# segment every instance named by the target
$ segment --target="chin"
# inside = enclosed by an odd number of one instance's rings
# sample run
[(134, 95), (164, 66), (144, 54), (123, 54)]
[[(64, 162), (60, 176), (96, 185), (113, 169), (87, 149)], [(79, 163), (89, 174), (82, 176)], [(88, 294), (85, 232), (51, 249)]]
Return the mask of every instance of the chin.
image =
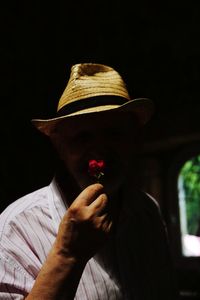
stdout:
[[(109, 195), (111, 196), (116, 195), (123, 185), (126, 177), (124, 175), (123, 179), (122, 177), (113, 178), (111, 177), (109, 178), (105, 176), (99, 180), (99, 183), (103, 185), (104, 187), (105, 192), (109, 197)], [(81, 189), (82, 190), (86, 188), (86, 187), (95, 183), (97, 183), (97, 181), (96, 180), (89, 177), (85, 177), (80, 178), (77, 180), (78, 184)]]
[(117, 194), (122, 187), (124, 182), (122, 181), (116, 181), (111, 183), (107, 183), (105, 182), (104, 184), (102, 183), (105, 189), (106, 194), (109, 196), (113, 196)]

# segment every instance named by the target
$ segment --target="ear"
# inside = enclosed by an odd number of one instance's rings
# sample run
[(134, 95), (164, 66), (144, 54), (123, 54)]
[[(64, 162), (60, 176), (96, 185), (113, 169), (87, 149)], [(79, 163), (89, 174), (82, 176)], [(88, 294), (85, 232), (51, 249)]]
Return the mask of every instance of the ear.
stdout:
[(62, 157), (63, 148), (62, 137), (58, 134), (55, 132), (51, 132), (48, 137), (49, 137), (49, 139), (51, 143), (53, 146), (53, 147), (59, 156)]

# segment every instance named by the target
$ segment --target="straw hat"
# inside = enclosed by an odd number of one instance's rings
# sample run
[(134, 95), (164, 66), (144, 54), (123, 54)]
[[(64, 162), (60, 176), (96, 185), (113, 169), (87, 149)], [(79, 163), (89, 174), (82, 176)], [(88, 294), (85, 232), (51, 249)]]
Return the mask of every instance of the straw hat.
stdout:
[(32, 122), (40, 131), (47, 135), (50, 135), (52, 129), (61, 121), (70, 118), (86, 114), (109, 111), (113, 111), (113, 109), (120, 111), (131, 111), (137, 116), (142, 126), (149, 120), (154, 110), (154, 106), (151, 100), (146, 98), (138, 98), (131, 100), (125, 84), (122, 78), (117, 71), (110, 67), (102, 64), (84, 63), (72, 66), (69, 80), (65, 89), (59, 101), (55, 118), (47, 119), (33, 119)]

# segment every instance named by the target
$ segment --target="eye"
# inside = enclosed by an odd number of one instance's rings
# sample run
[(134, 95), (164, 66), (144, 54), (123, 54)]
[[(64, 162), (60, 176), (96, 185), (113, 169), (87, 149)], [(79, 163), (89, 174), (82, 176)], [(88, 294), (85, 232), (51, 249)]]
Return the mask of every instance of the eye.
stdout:
[(89, 143), (92, 139), (92, 134), (90, 132), (84, 131), (82, 132), (80, 132), (73, 137), (71, 141), (75, 147), (75, 145), (78, 146), (83, 146)]

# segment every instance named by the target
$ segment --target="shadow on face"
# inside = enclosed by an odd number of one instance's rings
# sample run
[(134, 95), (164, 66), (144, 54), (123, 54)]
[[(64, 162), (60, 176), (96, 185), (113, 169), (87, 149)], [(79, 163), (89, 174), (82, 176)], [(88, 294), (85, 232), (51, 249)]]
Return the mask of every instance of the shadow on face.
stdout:
[(94, 183), (94, 178), (91, 177), (88, 171), (88, 163), (90, 159), (100, 160), (104, 160), (106, 165), (105, 172), (101, 183), (105, 186), (106, 191), (111, 194), (117, 190), (121, 186), (128, 176), (129, 172), (133, 170), (133, 166), (139, 150), (139, 138), (140, 128), (136, 118), (132, 113), (124, 112), (102, 112), (68, 118), (59, 123), (50, 137), (61, 159), (69, 172), (73, 177), (80, 188), (82, 189), (91, 184)]

